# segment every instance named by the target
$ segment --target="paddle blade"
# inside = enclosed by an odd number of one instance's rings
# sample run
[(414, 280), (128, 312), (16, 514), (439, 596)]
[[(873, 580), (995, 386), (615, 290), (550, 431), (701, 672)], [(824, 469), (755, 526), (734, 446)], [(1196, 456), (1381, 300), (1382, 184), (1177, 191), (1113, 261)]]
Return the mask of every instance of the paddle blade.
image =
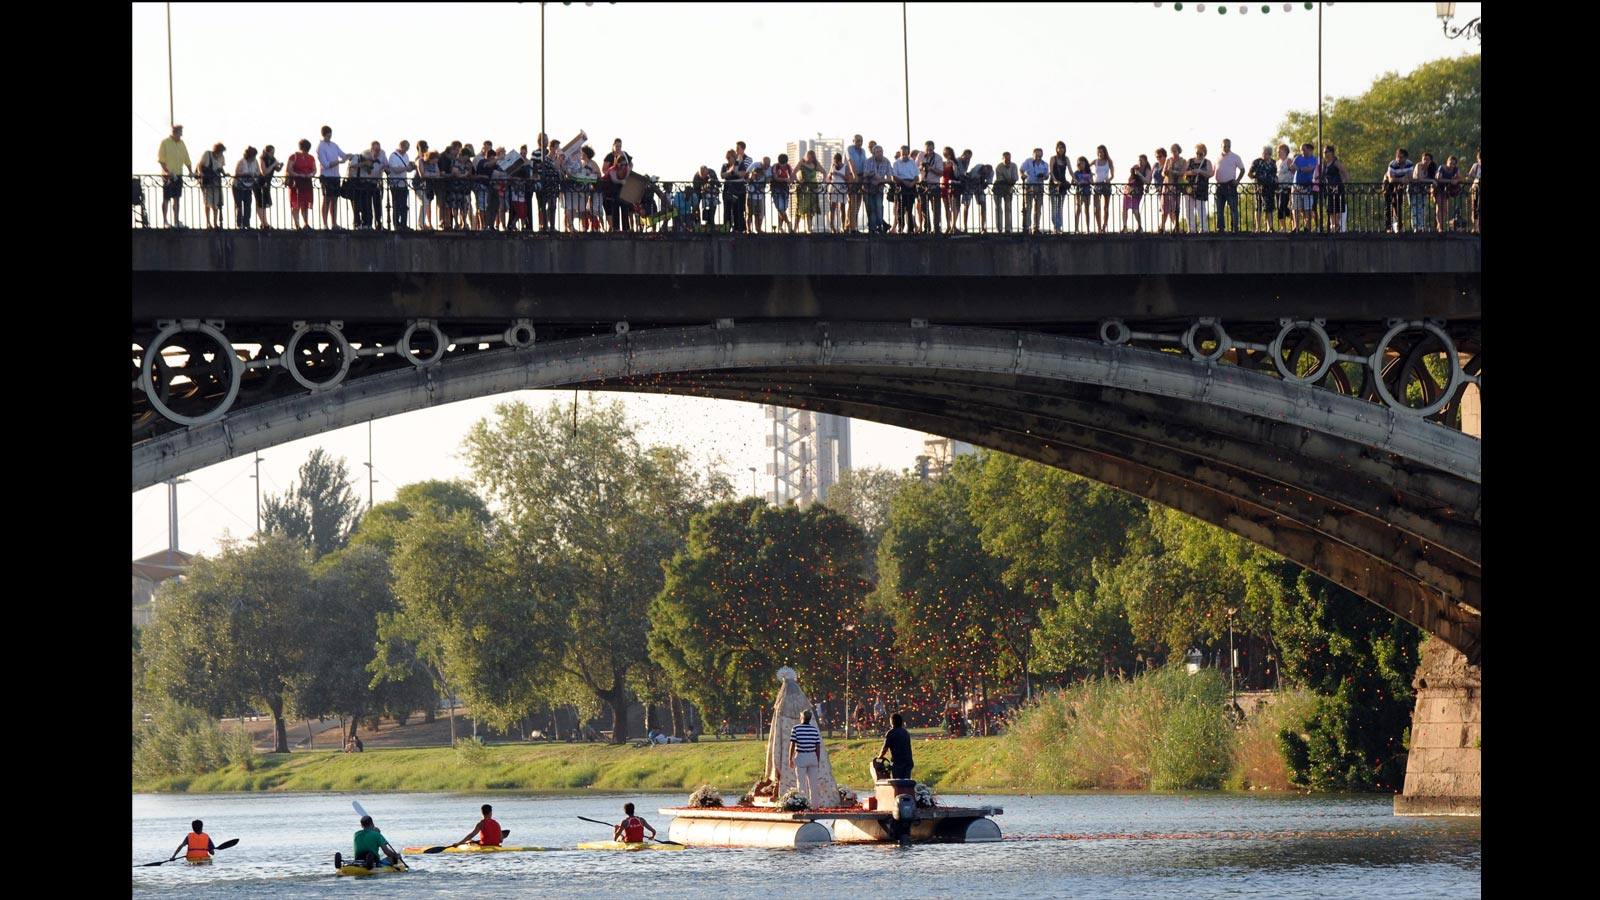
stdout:
[(358, 816), (366, 817), (368, 814), (359, 801), (352, 801), (352, 805)]
[(669, 840), (656, 839), (656, 843), (673, 846), (683, 846), (681, 843)]
[(222, 844), (216, 845), (215, 849), (220, 851), (221, 850), (232, 848), (239, 843), (240, 839), (236, 838), (223, 842)]
[(173, 860), (168, 859), (139, 865), (133, 867), (150, 867), (159, 866), (171, 861)]
[(433, 847), (429, 847), (421, 851), (425, 854), (434, 854), (441, 853), (447, 848), (444, 846), (435, 846)]

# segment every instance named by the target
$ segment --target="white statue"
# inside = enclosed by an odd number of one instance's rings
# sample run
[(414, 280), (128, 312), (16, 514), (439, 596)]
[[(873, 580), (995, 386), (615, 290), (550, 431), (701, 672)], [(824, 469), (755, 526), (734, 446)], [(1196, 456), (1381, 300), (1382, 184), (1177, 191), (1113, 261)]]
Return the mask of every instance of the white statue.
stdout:
[[(767, 743), (765, 777), (752, 788), (753, 802), (759, 806), (771, 806), (790, 789), (798, 786), (798, 772), (789, 762), (788, 750), (792, 728), (801, 722), (801, 713), (813, 709), (797, 682), (797, 672), (785, 665), (777, 671), (777, 676), (781, 686), (773, 709), (772, 726)], [(838, 791), (826, 745), (819, 747), (819, 758), (815, 783), (818, 807), (839, 806)]]

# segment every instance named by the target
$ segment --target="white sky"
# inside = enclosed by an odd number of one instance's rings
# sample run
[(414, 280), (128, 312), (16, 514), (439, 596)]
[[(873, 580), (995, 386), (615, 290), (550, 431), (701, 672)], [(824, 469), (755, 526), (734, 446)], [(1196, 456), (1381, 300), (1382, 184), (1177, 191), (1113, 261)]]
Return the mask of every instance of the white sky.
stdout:
[[(1248, 160), (1274, 133), (1286, 110), (1316, 106), (1317, 16), (1297, 3), (1262, 16), (1258, 0), (1245, 15), (1162, 4), (910, 4), (911, 140), (954, 146), (990, 163), (1064, 140), (1074, 158), (1104, 142), (1120, 170), (1160, 144), (1207, 142), (1215, 158), (1223, 136)], [(581, 4), (546, 6), (546, 125), (563, 142), (583, 127), (598, 148), (620, 136), (642, 173), (684, 179), (742, 138), (753, 156), (776, 156), (794, 138), (863, 135), (893, 148), (906, 141), (899, 4)], [(246, 145), (276, 144), (281, 158), (327, 123), (345, 149), (409, 140), (531, 143), (539, 128), (538, 4), (335, 4), (172, 4), (173, 96), (192, 158), (221, 139), (230, 168)], [(1357, 95), (1384, 71), (1409, 71), (1427, 60), (1478, 52), (1477, 41), (1444, 39), (1432, 3), (1367, 4), (1343, 2), (1323, 12), (1323, 94)], [(749, 490), (748, 466), (769, 462), (759, 407), (725, 401), (631, 397), (627, 401), (647, 440), (680, 443), (708, 459), (720, 454), (741, 490)], [(407, 481), (467, 475), (455, 454), (466, 429), (498, 401), (488, 398), (382, 420), (373, 426), (378, 503)], [(246, 457), (201, 470), (179, 488), (181, 549), (211, 553), (224, 532), (245, 536), (254, 529), (253, 463)], [(135, 2), (132, 6), (131, 171), (155, 172), (155, 149), (168, 130), (164, 4)], [(365, 474), (365, 425), (264, 450), (263, 487), (280, 493), (312, 447), (323, 446)], [(908, 467), (921, 448), (917, 433), (857, 422), (854, 464)], [(133, 555), (140, 556), (167, 545), (165, 487), (133, 494)], [(1481, 15), (1481, 3), (1460, 3), (1454, 25)], [(537, 404), (571, 393), (517, 395)]]

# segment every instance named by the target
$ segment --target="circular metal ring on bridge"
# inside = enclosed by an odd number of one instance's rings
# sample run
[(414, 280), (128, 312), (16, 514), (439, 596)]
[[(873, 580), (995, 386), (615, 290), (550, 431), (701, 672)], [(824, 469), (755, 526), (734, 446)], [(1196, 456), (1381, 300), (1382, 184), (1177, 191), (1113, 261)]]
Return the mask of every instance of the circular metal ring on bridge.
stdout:
[[(1335, 354), (1331, 340), (1325, 329), (1315, 321), (1305, 320), (1287, 322), (1278, 332), (1269, 346), (1269, 351), (1276, 368), (1284, 380), (1300, 384), (1313, 384), (1321, 380), (1332, 366), (1335, 360)], [(1321, 344), (1317, 353), (1320, 363), (1312, 372), (1304, 376), (1300, 376), (1290, 369), (1283, 357), (1283, 349), (1291, 334), (1300, 329), (1310, 330)]]
[[(288, 341), (281, 357), (283, 367), (287, 369), (296, 382), (313, 392), (329, 390), (339, 385), (348, 374), (353, 355), (352, 348), (339, 327), (327, 322), (301, 324)], [(340, 358), (338, 369), (331, 377), (319, 382), (305, 375), (300, 369), (299, 344), (307, 334), (322, 333), (330, 335), (336, 345)]]
[[(1202, 319), (1191, 324), (1184, 334), (1182, 340), (1183, 345), (1195, 359), (1202, 359), (1215, 362), (1220, 359), (1231, 347), (1229, 337), (1219, 321)], [(1210, 353), (1202, 353), (1195, 340), (1198, 330), (1203, 327), (1209, 328), (1215, 333), (1216, 349)]]
[[(220, 330), (204, 322), (191, 321), (170, 323), (144, 348), (139, 383), (152, 407), (164, 417), (181, 425), (190, 426), (209, 424), (222, 418), (237, 398), (244, 370), (244, 364)], [(210, 339), (216, 345), (219, 356), (226, 356), (228, 360), (229, 382), (225, 395), (213, 408), (197, 416), (180, 413), (162, 400), (154, 384), (153, 371), (155, 360), (168, 340), (177, 334), (198, 334)], [(198, 355), (191, 351), (190, 358)]]
[(1121, 319), (1112, 318), (1103, 320), (1100, 324), (1099, 332), (1102, 342), (1113, 345), (1119, 345), (1126, 344), (1131, 338), (1131, 331)]
[[(1458, 361), (1458, 355), (1454, 343), (1441, 327), (1425, 321), (1416, 320), (1395, 322), (1376, 346), (1367, 364), (1375, 383), (1377, 392), (1387, 405), (1398, 412), (1424, 417), (1437, 413), (1447, 405), (1460, 387), (1464, 374)], [(1441, 351), (1449, 362), (1450, 378), (1436, 399), (1425, 406), (1414, 408), (1395, 398), (1389, 389), (1383, 374), (1383, 361), (1391, 343), (1398, 335), (1411, 330), (1425, 331), (1440, 343)], [(1399, 381), (1402, 390), (1405, 383), (1406, 373), (1400, 372)]]
[[(449, 342), (445, 334), (434, 321), (420, 319), (409, 322), (397, 346), (397, 352), (412, 365), (417, 368), (427, 368), (437, 364), (444, 358)], [(427, 358), (419, 358), (412, 352), (411, 341), (414, 334), (419, 328), (429, 331), (437, 342), (436, 350)]]
[(614, 324), (615, 333), (619, 335), (624, 335), (630, 332), (630, 324), (626, 321), (619, 321)]
[(536, 332), (529, 319), (518, 319), (504, 333), (504, 339), (507, 344), (520, 349), (524, 349), (531, 346), (535, 343)]

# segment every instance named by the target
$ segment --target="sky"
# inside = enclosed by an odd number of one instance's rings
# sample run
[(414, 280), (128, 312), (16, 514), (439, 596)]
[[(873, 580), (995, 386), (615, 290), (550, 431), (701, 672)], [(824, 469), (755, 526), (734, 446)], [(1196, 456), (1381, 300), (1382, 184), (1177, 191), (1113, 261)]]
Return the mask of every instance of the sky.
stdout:
[[(901, 4), (546, 4), (544, 122), (564, 142), (583, 129), (601, 149), (620, 136), (642, 173), (683, 180), (743, 139), (751, 156), (776, 156), (793, 139), (863, 135), (893, 148), (905, 143), (908, 105), (902, 67), (909, 65), (911, 140), (970, 150), (989, 163), (1008, 149), (1016, 160), (1063, 139), (1074, 158), (1104, 143), (1120, 170), (1157, 146), (1206, 142), (1215, 154), (1225, 136), (1246, 159), (1283, 137), (1276, 130), (1289, 109), (1314, 109), (1317, 95), (1317, 13), (1278, 2), (1263, 16), (1260, 1), (1217, 15), (1217, 4), (1127, 3), (1069, 4), (908, 4), (905, 64), (901, 60)], [(276, 144), (281, 158), (328, 123), (345, 149), (409, 141), (531, 144), (540, 126), (539, 4), (198, 4), (172, 3), (172, 104), (193, 158), (220, 140), (230, 167), (246, 145)], [(1322, 94), (1358, 95), (1386, 71), (1406, 72), (1429, 60), (1479, 52), (1476, 40), (1444, 38), (1432, 3), (1365, 4), (1327, 3), (1322, 15)], [(371, 428), (377, 503), (411, 480), (469, 475), (457, 453), (466, 430), (505, 399), (571, 403), (571, 392), (524, 392), (381, 419)], [(681, 444), (749, 490), (749, 468), (770, 462), (760, 408), (730, 401), (630, 396), (624, 400), (645, 441)], [(254, 463), (248, 456), (197, 471), (179, 489), (180, 549), (210, 553), (224, 536), (246, 537), (255, 529)], [(132, 6), (131, 171), (156, 173), (155, 150), (169, 128), (165, 4), (135, 2)], [(279, 494), (315, 446), (347, 458), (365, 496), (366, 425), (263, 450), (262, 488)], [(921, 434), (858, 421), (853, 433), (854, 465), (907, 469), (921, 450)], [(155, 487), (132, 495), (134, 557), (167, 546), (167, 488)], [(1481, 3), (1460, 3), (1454, 26), (1481, 14)]]

